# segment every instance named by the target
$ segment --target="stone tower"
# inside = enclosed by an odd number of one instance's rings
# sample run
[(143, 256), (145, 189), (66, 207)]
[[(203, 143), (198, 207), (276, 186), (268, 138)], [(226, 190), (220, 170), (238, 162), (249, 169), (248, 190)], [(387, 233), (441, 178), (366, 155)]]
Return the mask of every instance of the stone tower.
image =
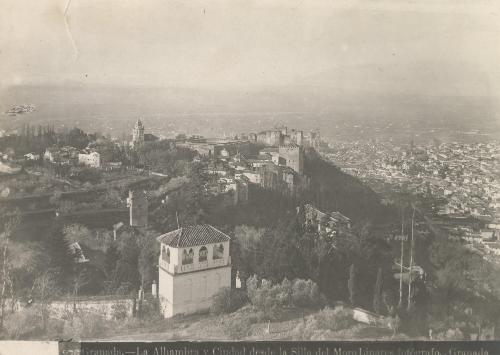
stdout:
[(294, 143), (287, 145), (279, 145), (279, 156), (285, 159), (287, 166), (291, 168), (300, 175), (303, 175), (304, 171), (304, 152), (301, 146)]
[(140, 118), (139, 118), (136, 123), (133, 130), (133, 137), (132, 142), (135, 147), (142, 145), (144, 142), (144, 127), (142, 122)]
[(141, 190), (129, 190), (129, 196), (127, 200), (127, 205), (129, 208), (130, 222), (130, 226), (137, 227), (147, 227), (148, 221), (148, 204), (147, 197), (145, 191)]

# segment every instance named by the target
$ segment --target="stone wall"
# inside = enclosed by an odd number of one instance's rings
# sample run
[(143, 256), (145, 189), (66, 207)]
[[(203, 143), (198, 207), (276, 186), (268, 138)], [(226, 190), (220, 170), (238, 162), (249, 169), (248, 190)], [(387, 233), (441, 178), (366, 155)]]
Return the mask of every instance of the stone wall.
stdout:
[(133, 298), (125, 297), (121, 298), (115, 297), (83, 297), (81, 298), (56, 300), (51, 303), (50, 310), (52, 316), (62, 318), (69, 314), (82, 312), (93, 313), (101, 315), (107, 319), (111, 319), (125, 317), (132, 317), (135, 313), (135, 301)]

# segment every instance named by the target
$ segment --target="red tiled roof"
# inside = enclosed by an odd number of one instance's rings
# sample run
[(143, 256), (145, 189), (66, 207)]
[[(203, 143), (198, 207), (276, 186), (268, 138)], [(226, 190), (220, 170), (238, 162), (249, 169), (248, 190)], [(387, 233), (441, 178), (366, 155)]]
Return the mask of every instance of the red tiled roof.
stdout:
[(158, 241), (173, 247), (186, 247), (217, 243), (229, 241), (231, 238), (215, 228), (209, 225), (197, 225), (195, 226), (190, 226), (181, 228), (162, 235), (157, 238)]

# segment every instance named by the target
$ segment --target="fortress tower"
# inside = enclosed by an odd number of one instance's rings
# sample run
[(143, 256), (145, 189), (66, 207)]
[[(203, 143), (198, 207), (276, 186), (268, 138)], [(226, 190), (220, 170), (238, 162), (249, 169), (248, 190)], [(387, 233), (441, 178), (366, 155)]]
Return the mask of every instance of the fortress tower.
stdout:
[(294, 143), (286, 145), (279, 145), (279, 156), (285, 159), (287, 166), (291, 168), (300, 175), (303, 175), (304, 171), (304, 152), (301, 146)]

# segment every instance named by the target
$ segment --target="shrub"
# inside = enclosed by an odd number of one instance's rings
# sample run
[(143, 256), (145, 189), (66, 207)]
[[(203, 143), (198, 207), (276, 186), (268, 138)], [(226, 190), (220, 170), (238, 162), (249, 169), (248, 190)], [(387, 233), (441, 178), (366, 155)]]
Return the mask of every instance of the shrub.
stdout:
[(116, 304), (113, 304), (111, 308), (112, 308), (112, 315), (113, 319), (120, 320), (127, 318), (127, 306), (123, 304), (118, 304), (120, 303)]
[(228, 288), (223, 288), (214, 296), (212, 305), (209, 311), (213, 314), (231, 313), (242, 307), (246, 303), (248, 302), (248, 298), (245, 292), (241, 290), (232, 289), (227, 287)]
[(73, 178), (78, 181), (83, 183), (96, 184), (101, 180), (102, 176), (102, 175), (101, 171), (95, 168), (84, 167), (86, 168), (77, 169), (77, 170), (73, 172), (72, 177)]
[(241, 339), (249, 335), (251, 330), (251, 325), (257, 321), (257, 319), (254, 315), (250, 314), (241, 313), (237, 312), (232, 316), (226, 319), (223, 325), (226, 334), (232, 339), (236, 340)]
[(141, 310), (141, 316), (143, 319), (150, 320), (159, 319), (163, 318), (159, 310), (160, 309), (159, 300), (159, 299), (155, 297), (150, 297), (152, 298), (146, 298), (143, 303), (142, 301)]
[(292, 290), (292, 294), (291, 296), (293, 305), (297, 307), (301, 307), (314, 308), (323, 306), (325, 302), (320, 292), (317, 284), (310, 280), (297, 279), (293, 281)]
[[(348, 330), (357, 323), (352, 319), (352, 311), (340, 307), (334, 309), (326, 308), (313, 315), (307, 317), (305, 321), (298, 324), (292, 332), (292, 338), (295, 340), (328, 340), (335, 339), (336, 335), (340, 335), (342, 333), (350, 334), (351, 330)], [(351, 337), (346, 339), (352, 339), (352, 335)]]
[(106, 322), (103, 316), (93, 313), (86, 312), (82, 312), (74, 315), (73, 319), (65, 321), (64, 325), (63, 332), (65, 338), (80, 339), (87, 339), (91, 338), (102, 337), (102, 336), (106, 330)]
[(317, 320), (312, 316), (308, 316), (304, 321), (299, 323), (293, 330), (291, 334), (293, 340), (309, 340), (313, 337), (314, 332), (318, 330)]
[(256, 276), (252, 276), (247, 281), (247, 290), (248, 296), (253, 306), (269, 315), (268, 319), (278, 319), (283, 308), (292, 306), (299, 307), (316, 308), (325, 305), (325, 297), (320, 293), (318, 285), (310, 280), (297, 279), (292, 283), (285, 278), (281, 283), (273, 285), (270, 281), (264, 279), (260, 283)]
[(291, 302), (291, 283), (285, 279), (281, 284), (273, 285), (271, 281), (264, 280), (259, 284), (257, 277), (253, 276), (247, 280), (247, 290), (249, 298), (253, 306), (257, 308), (257, 310), (264, 312), (269, 320), (278, 320), (281, 315), (283, 307), (290, 306)]
[(347, 328), (356, 323), (353, 318), (352, 310), (341, 307), (337, 307), (334, 309), (327, 307), (326, 308), (317, 313), (315, 316), (319, 329), (326, 329), (334, 331)]
[(459, 328), (451, 328), (441, 333), (437, 334), (436, 338), (440, 340), (447, 340), (445, 341), (454, 340), (464, 340), (465, 338), (462, 332)]

